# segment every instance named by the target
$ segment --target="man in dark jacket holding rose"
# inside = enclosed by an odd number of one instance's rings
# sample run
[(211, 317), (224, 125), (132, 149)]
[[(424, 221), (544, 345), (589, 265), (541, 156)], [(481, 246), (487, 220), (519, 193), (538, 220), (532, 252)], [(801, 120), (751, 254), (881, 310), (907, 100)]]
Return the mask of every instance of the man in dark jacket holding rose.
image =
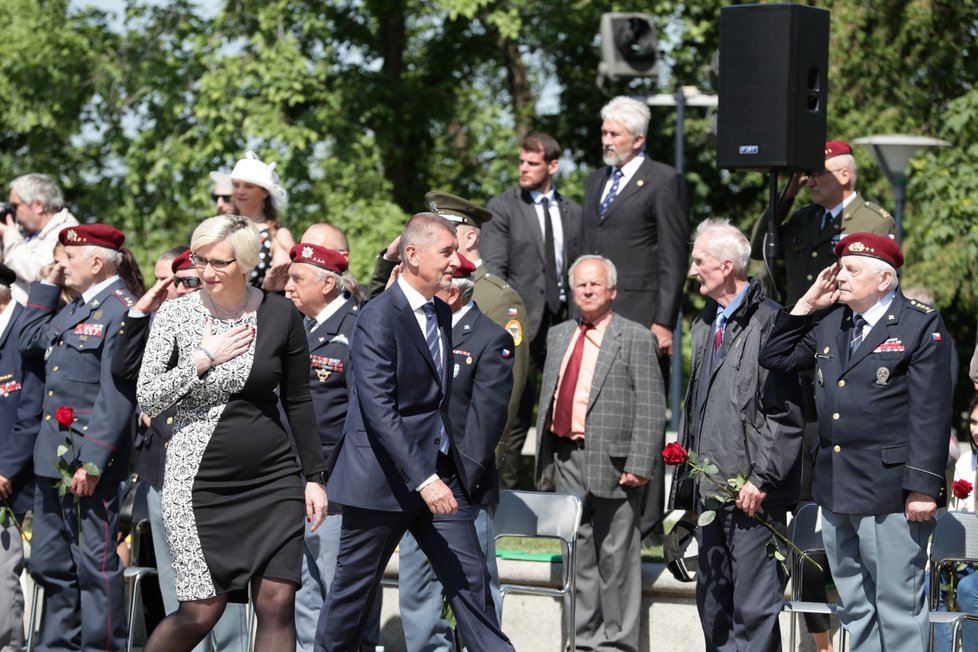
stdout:
[(786, 511), (797, 500), (802, 426), (796, 377), (762, 369), (757, 362), (758, 353), (771, 330), (779, 305), (765, 297), (759, 282), (746, 276), (751, 246), (745, 236), (725, 220), (710, 219), (697, 228), (689, 275), (700, 282), (700, 292), (710, 300), (693, 322), (691, 334), (691, 371), (680, 435), (684, 447), (719, 468), (715, 476), (721, 484), (739, 475), (745, 479), (735, 501), (719, 505), (720, 489), (704, 478), (693, 479), (691, 488), (674, 480), (672, 502), (680, 502), (678, 489), (692, 489), (692, 499), (683, 507), (702, 512), (715, 510), (714, 520), (698, 529), (697, 605), (708, 650), (781, 650), (778, 616), (782, 609), (785, 575), (783, 566), (768, 555), (772, 534), (759, 520), (766, 519), (783, 533), (786, 526)]

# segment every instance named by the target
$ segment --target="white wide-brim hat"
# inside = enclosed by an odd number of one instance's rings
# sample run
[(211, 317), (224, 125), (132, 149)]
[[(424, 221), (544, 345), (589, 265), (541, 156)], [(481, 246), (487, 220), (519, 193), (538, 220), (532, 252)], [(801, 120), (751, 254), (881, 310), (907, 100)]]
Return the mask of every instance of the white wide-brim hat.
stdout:
[(288, 201), (288, 193), (278, 182), (278, 177), (274, 170), (276, 164), (272, 162), (267, 164), (260, 160), (254, 152), (247, 151), (244, 159), (239, 160), (230, 174), (231, 179), (253, 184), (261, 187), (268, 191), (276, 208), (284, 207)]

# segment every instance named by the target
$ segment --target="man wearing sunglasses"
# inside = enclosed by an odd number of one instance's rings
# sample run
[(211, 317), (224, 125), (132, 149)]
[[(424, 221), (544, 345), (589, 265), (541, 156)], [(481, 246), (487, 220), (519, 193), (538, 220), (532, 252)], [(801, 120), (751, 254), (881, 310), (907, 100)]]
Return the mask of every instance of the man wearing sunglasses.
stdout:
[(209, 175), (214, 182), (211, 198), (214, 203), (216, 215), (235, 214), (236, 208), (233, 202), (233, 191), (231, 178), (228, 174), (220, 172), (212, 171)]
[[(155, 269), (156, 284), (140, 298), (129, 312), (119, 337), (118, 350), (113, 359), (112, 373), (119, 379), (133, 383), (137, 381), (145, 346), (150, 330), (152, 315), (164, 301), (181, 297), (200, 289), (202, 283), (188, 247), (180, 246), (164, 252), (157, 261)], [(165, 611), (169, 613), (177, 609), (172, 563), (164, 532), (161, 509), (161, 495), (166, 442), (171, 439), (173, 416), (176, 410), (175, 406), (152, 420), (140, 413), (140, 430), (133, 445), (140, 450), (136, 473), (149, 485), (146, 498), (161, 593)], [(229, 604), (209, 636), (196, 647), (194, 652), (208, 652), (215, 650), (234, 652), (247, 652), (248, 647), (246, 610), (244, 604)]]

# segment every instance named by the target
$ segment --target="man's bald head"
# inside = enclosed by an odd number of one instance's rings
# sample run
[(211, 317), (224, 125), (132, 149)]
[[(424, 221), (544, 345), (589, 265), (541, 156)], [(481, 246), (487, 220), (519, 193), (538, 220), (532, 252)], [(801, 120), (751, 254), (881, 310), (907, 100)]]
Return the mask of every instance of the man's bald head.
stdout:
[(324, 223), (318, 223), (310, 226), (302, 235), (301, 242), (314, 244), (346, 254), (348, 257), (349, 249), (348, 241), (343, 231), (332, 225)]

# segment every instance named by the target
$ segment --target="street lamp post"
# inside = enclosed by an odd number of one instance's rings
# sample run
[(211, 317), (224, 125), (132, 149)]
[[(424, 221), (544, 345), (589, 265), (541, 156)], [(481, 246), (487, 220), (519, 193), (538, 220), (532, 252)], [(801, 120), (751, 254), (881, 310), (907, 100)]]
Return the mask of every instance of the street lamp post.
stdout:
[(894, 213), (897, 241), (902, 243), (902, 228), (906, 181), (906, 171), (909, 161), (921, 151), (940, 146), (948, 146), (948, 142), (940, 139), (902, 134), (876, 135), (855, 139), (854, 143), (867, 146), (893, 188), (895, 198)]
[[(677, 116), (675, 139), (675, 167), (681, 175), (684, 171), (684, 151), (685, 137), (684, 128), (686, 107), (691, 106), (708, 108), (717, 106), (718, 100), (716, 95), (703, 94), (694, 86), (684, 86), (677, 89), (674, 94), (655, 94), (644, 99), (649, 106), (676, 106)], [(669, 397), (671, 417), (669, 426), (670, 430), (678, 431), (680, 416), (680, 397), (682, 390), (682, 356), (681, 352), (682, 332), (681, 315), (674, 326), (673, 345), (673, 354), (671, 359)]]

